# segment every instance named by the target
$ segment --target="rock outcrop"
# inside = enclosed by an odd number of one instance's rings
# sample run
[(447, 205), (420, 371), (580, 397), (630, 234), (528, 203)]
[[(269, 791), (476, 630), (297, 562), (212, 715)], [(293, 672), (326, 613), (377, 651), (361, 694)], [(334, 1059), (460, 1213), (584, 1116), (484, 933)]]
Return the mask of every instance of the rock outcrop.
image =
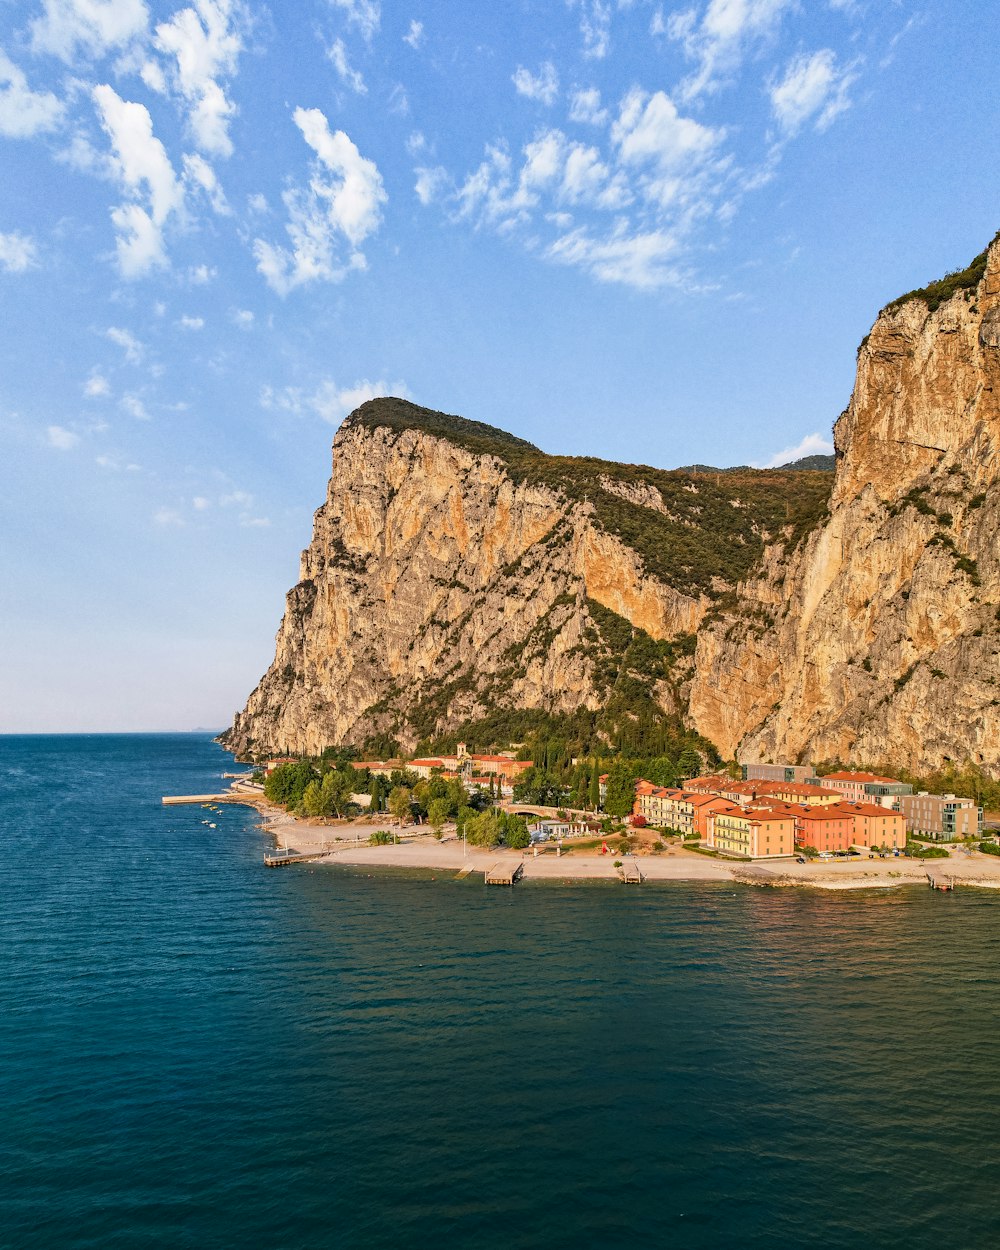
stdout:
[(624, 741), (657, 718), (681, 718), (729, 755), (744, 759), (833, 758), (934, 767), (951, 758), (1000, 771), (1000, 689), (997, 685), (1000, 585), (1000, 243), (968, 272), (884, 309), (860, 350), (854, 396), (835, 428), (837, 472), (676, 472), (549, 456), (503, 432), (392, 400), (372, 400), (347, 419), (334, 440), (332, 479), (278, 635), (275, 661), (225, 737), (242, 756), (393, 737), (407, 747), (513, 708), (564, 718), (586, 711), (604, 735)]

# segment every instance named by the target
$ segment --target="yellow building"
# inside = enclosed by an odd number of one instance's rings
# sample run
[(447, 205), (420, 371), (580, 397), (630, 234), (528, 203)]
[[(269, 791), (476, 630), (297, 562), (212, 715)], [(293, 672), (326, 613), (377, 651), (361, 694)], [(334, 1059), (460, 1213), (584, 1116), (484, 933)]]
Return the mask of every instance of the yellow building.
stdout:
[(781, 813), (749, 809), (734, 804), (708, 815), (706, 843), (720, 851), (753, 859), (789, 856), (794, 853), (795, 821), (793, 816)]

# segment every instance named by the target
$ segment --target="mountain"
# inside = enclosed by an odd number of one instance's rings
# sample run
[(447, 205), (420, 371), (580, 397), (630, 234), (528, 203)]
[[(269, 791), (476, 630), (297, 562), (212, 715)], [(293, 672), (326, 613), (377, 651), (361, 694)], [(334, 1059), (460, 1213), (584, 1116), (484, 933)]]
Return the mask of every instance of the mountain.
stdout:
[(965, 271), (886, 306), (860, 349), (853, 399), (835, 426), (836, 469), (668, 471), (585, 458), (552, 456), (494, 427), (387, 399), (366, 403), (346, 420), (335, 437), (331, 481), (278, 634), (275, 661), (224, 738), (241, 755), (286, 750), (316, 752), (333, 743), (413, 746), (464, 736), (484, 747), (552, 727), (585, 750), (603, 741), (630, 751), (656, 749), (670, 726), (685, 725), (739, 758), (840, 758), (936, 767), (948, 758), (974, 761), (995, 774), (1000, 766), (1000, 723), (996, 668), (1000, 579), (1000, 461), (1000, 243)]
[[(832, 472), (835, 468), (835, 455), (816, 454), (798, 459), (776, 467), (785, 470), (815, 470)], [(751, 466), (743, 465), (726, 468), (722, 468), (701, 464), (695, 464), (682, 467), (676, 471), (687, 473), (700, 473), (704, 474), (742, 472), (749, 470)]]

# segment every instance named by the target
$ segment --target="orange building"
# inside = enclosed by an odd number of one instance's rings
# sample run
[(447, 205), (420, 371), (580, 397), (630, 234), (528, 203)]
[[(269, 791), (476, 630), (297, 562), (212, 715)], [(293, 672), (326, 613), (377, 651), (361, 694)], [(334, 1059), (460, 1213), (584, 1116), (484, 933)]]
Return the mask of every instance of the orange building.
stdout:
[(795, 822), (793, 816), (777, 811), (744, 807), (734, 803), (708, 814), (706, 818), (708, 845), (726, 853), (753, 859), (791, 856), (794, 852)]

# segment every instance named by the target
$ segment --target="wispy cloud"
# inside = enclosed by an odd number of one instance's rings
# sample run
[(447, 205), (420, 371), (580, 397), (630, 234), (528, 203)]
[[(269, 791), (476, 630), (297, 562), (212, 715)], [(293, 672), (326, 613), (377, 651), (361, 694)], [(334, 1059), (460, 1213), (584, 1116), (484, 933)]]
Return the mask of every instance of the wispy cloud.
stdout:
[(792, 59), (780, 81), (773, 82), (769, 91), (774, 116), (785, 133), (793, 136), (808, 122), (814, 119), (817, 129), (823, 130), (839, 115), (850, 107), (849, 90), (857, 76), (852, 67), (839, 68), (835, 53), (828, 48), (810, 54), (801, 54)]
[(804, 437), (798, 444), (787, 447), (776, 453), (770, 459), (755, 466), (761, 468), (775, 468), (805, 457), (815, 455), (829, 455), (834, 453), (834, 447), (832, 441), (826, 436), (816, 432)]
[(338, 38), (333, 43), (327, 50), (327, 55), (342, 82), (357, 94), (367, 94), (367, 87), (361, 74), (350, 65), (343, 40)]
[(607, 55), (610, 45), (610, 31), (612, 14), (610, 0), (566, 0), (567, 7), (579, 9), (580, 15), (580, 31), (583, 42), (583, 56), (589, 59), (602, 59)]
[(223, 80), (235, 74), (243, 43), (242, 30), (243, 9), (238, 0), (197, 0), (196, 6), (180, 9), (167, 21), (157, 25), (152, 43), (163, 60), (147, 60), (142, 69), (143, 78), (149, 88), (159, 92), (172, 92), (185, 102), (190, 133), (201, 150), (215, 157), (229, 157), (234, 149), (228, 128), (237, 108), (227, 95)]
[(46, 432), (48, 445), (56, 450), (67, 451), (76, 447), (80, 441), (79, 435), (59, 425), (49, 425)]
[(18, 232), (0, 233), (0, 270), (10, 273), (22, 273), (37, 265), (37, 246), (31, 237)]
[(678, 93), (681, 101), (688, 101), (704, 93), (716, 91), (739, 71), (746, 53), (755, 43), (772, 35), (786, 13), (797, 7), (797, 0), (710, 0), (703, 10), (698, 6), (673, 12), (667, 22), (667, 34), (681, 44), (687, 57), (697, 63), (695, 71), (681, 86)]
[(559, 93), (559, 81), (557, 72), (551, 61), (546, 61), (541, 66), (537, 75), (520, 65), (511, 77), (518, 94), (548, 106), (554, 103)]
[(107, 339), (121, 348), (125, 354), (126, 360), (133, 365), (141, 362), (145, 350), (143, 345), (127, 328), (111, 326), (103, 333)]
[(180, 211), (183, 203), (183, 191), (163, 145), (154, 135), (151, 116), (143, 104), (124, 101), (107, 83), (95, 87), (92, 93), (103, 126), (111, 142), (111, 162), (122, 188), (129, 197), (127, 202), (113, 209), (111, 215), (116, 232), (119, 269), (125, 278), (135, 278), (166, 264), (163, 230), (168, 218)]
[(261, 388), (260, 405), (267, 410), (282, 411), (297, 415), (311, 413), (334, 425), (339, 425), (345, 417), (370, 399), (390, 395), (406, 398), (410, 395), (405, 383), (399, 382), (390, 385), (384, 379), (374, 382), (364, 379), (347, 386), (340, 386), (331, 379), (324, 379), (314, 389), (308, 391), (298, 387), (275, 388), (268, 386)]
[(27, 138), (56, 129), (62, 121), (65, 113), (65, 105), (50, 91), (37, 92), (30, 90), (25, 73), (10, 60), (4, 52), (0, 49), (0, 135), (10, 138)]
[(363, 157), (351, 139), (341, 129), (331, 133), (326, 117), (320, 110), (297, 108), (292, 118), (317, 158), (312, 164), (308, 189), (293, 186), (282, 195), (288, 214), (286, 229), (291, 247), (281, 247), (258, 238), (253, 246), (259, 272), (277, 294), (286, 295), (296, 287), (316, 281), (341, 281), (350, 270), (364, 269), (367, 263), (359, 245), (379, 228), (382, 205), (387, 201), (380, 172), (374, 162)]
[(144, 0), (42, 0), (42, 14), (31, 23), (32, 46), (37, 51), (53, 54), (69, 64), (73, 62), (78, 53), (88, 56), (100, 56), (129, 44), (148, 30), (149, 12)]
[(412, 49), (417, 50), (423, 41), (424, 33), (424, 26), (422, 22), (415, 20), (411, 20), (407, 34), (403, 36), (403, 42), (407, 43)]
[(365, 40), (370, 42), (380, 28), (381, 14), (381, 8), (379, 0), (330, 0), (334, 6), (344, 12), (349, 24), (358, 29)]
[(111, 388), (108, 379), (99, 372), (94, 370), (83, 385), (83, 394), (89, 398), (100, 398), (110, 396)]

